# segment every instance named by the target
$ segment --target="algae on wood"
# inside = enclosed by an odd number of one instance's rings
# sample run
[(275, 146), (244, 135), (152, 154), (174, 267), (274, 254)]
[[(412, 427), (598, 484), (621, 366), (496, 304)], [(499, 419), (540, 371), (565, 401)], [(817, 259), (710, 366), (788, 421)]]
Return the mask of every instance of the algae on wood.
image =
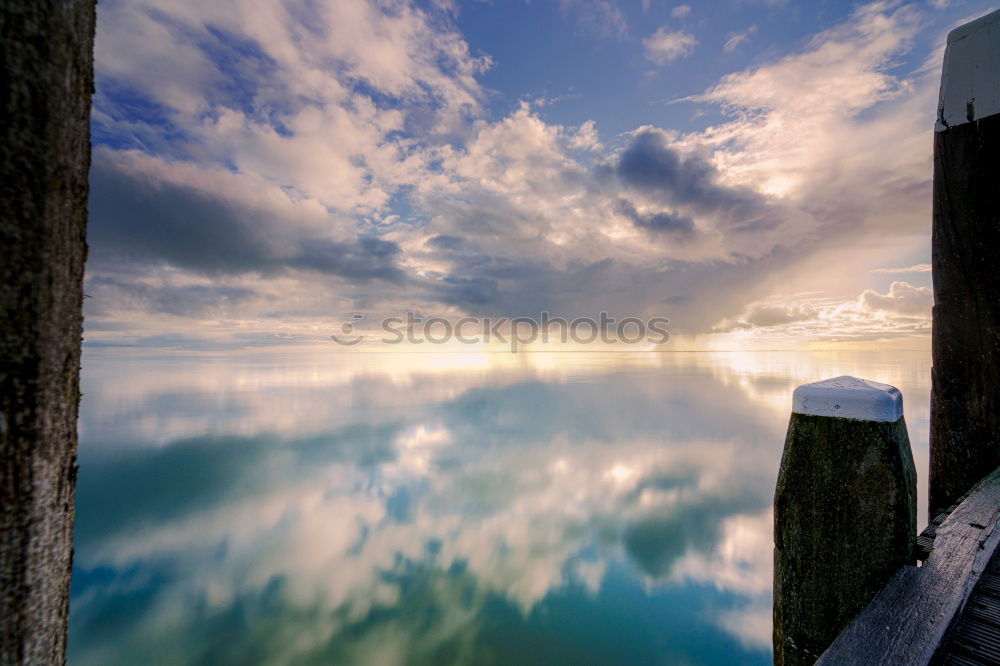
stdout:
[(774, 631), (775, 664), (786, 666), (814, 663), (850, 621), (900, 567), (911, 561), (916, 531), (916, 475), (904, 419), (877, 421), (793, 413), (790, 421), (775, 494)]

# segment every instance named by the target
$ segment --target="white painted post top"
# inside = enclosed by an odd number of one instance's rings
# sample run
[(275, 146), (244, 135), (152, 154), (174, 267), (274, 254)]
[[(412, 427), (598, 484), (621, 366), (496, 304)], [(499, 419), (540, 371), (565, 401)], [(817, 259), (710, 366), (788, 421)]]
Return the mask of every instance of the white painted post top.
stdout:
[(967, 123), (1000, 113), (1000, 9), (955, 29), (948, 36), (942, 74), (936, 130), (941, 131), (953, 126)]
[(799, 414), (835, 417), (884, 422), (896, 422), (903, 414), (902, 393), (893, 386), (847, 376), (842, 376), (800, 386), (793, 392), (793, 412)]

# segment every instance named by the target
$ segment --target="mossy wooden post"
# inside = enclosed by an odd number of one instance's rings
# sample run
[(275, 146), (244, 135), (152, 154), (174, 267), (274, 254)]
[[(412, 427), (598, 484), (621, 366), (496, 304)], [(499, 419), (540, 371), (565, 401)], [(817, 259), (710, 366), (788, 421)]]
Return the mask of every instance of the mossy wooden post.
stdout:
[(89, 117), (93, 78), (92, 55), (95, 14), (94, 0), (5, 0), (0, 8), (0, 270), (0, 664), (64, 664), (71, 565), (79, 370), (89, 161)]
[(947, 39), (934, 144), (934, 175), (932, 260), (935, 301), (933, 320), (929, 498), (930, 517), (942, 512), (1000, 464), (1000, 298), (997, 287), (1000, 276), (1000, 101), (1000, 10), (953, 30)]
[(814, 663), (844, 628), (900, 566), (911, 561), (916, 531), (916, 475), (903, 415), (901, 394), (895, 387), (850, 377), (840, 377), (797, 387), (775, 493), (774, 610), (773, 644), (775, 664), (786, 666)]

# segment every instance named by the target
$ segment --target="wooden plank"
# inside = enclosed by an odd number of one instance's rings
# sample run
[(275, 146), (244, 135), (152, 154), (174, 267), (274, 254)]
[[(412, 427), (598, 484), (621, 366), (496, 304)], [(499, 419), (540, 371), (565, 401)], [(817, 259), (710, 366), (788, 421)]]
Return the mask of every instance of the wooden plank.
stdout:
[(1000, 663), (1000, 555), (995, 552), (987, 570), (976, 587), (953, 633), (940, 652), (938, 661), (943, 664), (971, 662), (981, 665)]
[(838, 637), (817, 663), (822, 664), (864, 663), (921, 665), (930, 663), (963, 612), (972, 592), (1000, 544), (1000, 467), (969, 492), (968, 496), (938, 527), (933, 550), (922, 567), (906, 566), (899, 570)]
[(916, 538), (915, 551), (914, 556), (916, 560), (925, 561), (934, 547), (934, 541), (938, 528), (941, 524), (959, 504), (967, 498), (969, 493), (967, 491), (957, 502), (935, 517)]

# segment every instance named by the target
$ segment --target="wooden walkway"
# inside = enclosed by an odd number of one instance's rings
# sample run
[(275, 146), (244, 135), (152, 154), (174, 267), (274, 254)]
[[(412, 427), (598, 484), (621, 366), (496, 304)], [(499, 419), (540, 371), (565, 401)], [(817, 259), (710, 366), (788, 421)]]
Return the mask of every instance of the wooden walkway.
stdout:
[(983, 666), (1000, 664), (1000, 554), (995, 553), (969, 600), (952, 634), (941, 650), (939, 659), (941, 664), (949, 666)]
[(948, 664), (963, 665), (1000, 664), (1000, 472), (1000, 467), (980, 482), (951, 512), (939, 515), (921, 536), (919, 548), (924, 548), (922, 566), (906, 566), (896, 573), (838, 637), (817, 663), (824, 664)]

